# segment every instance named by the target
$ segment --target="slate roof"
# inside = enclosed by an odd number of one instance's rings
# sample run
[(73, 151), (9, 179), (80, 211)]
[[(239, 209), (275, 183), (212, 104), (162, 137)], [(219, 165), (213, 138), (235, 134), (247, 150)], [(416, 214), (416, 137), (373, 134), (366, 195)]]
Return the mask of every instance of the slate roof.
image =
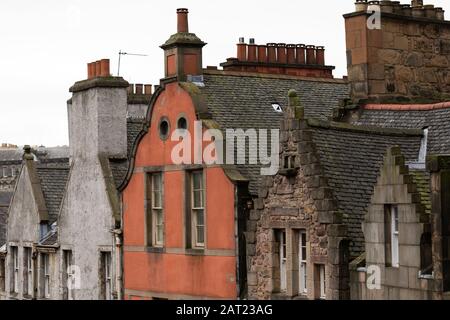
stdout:
[(127, 121), (127, 152), (128, 156), (127, 159), (110, 159), (109, 163), (112, 173), (116, 187), (118, 188), (122, 183), (126, 177), (129, 165), (129, 160), (132, 154), (134, 144), (139, 134), (142, 130), (145, 119), (137, 118), (128, 118)]
[(334, 189), (334, 196), (337, 201), (338, 209), (343, 215), (344, 224), (348, 224), (349, 236), (352, 240), (349, 248), (353, 258), (364, 252), (364, 237), (361, 229), (361, 225), (368, 207), (387, 148), (399, 145), (407, 161), (413, 161), (418, 159), (422, 136), (416, 135), (387, 132), (383, 133), (379, 130), (357, 130), (351, 131), (333, 127), (327, 128), (318, 126), (313, 129), (313, 140), (330, 187)]
[(49, 166), (41, 164), (37, 165), (36, 169), (40, 182), (49, 216), (49, 222), (51, 223), (57, 220), (63, 197), (65, 193), (67, 183), (69, 174), (69, 163), (67, 162), (58, 166), (54, 164)]
[(57, 245), (58, 237), (58, 233), (56, 230), (52, 230), (41, 240), (39, 244), (45, 246), (54, 246), (56, 243)]
[[(284, 109), (288, 102), (288, 91), (293, 89), (297, 91), (305, 108), (306, 117), (313, 117), (321, 119), (331, 118), (333, 109), (338, 107), (341, 99), (348, 98), (349, 92), (348, 84), (341, 80), (330, 79), (326, 80), (285, 77), (278, 75), (257, 75), (218, 71), (204, 71), (204, 87), (200, 87), (201, 93), (205, 98), (208, 109), (215, 121), (224, 129), (279, 129), (283, 114), (274, 110), (271, 103), (279, 103)], [(260, 178), (260, 165), (239, 165), (238, 168), (243, 175), (250, 180), (249, 190), (253, 194), (257, 194)]]
[(450, 108), (446, 108), (442, 109), (415, 111), (375, 110), (362, 110), (361, 114), (359, 119), (353, 121), (354, 124), (373, 125), (389, 128), (409, 128), (422, 129), (429, 126), (428, 147), (428, 154), (446, 154), (450, 153)]

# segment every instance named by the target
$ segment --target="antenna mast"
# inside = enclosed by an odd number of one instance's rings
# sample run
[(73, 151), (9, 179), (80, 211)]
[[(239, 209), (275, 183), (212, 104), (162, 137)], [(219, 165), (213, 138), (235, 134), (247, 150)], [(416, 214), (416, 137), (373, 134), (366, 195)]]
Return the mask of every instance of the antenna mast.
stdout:
[(124, 55), (135, 56), (146, 57), (149, 55), (141, 54), (132, 53), (122, 52), (120, 49), (119, 54), (118, 65), (118, 69), (117, 76), (120, 76), (121, 59), (121, 56)]

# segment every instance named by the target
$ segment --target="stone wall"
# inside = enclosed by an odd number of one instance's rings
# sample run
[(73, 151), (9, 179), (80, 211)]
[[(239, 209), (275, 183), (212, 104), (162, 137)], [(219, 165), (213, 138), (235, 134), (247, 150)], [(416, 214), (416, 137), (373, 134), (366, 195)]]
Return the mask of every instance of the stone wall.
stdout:
[[(426, 193), (422, 194), (418, 176), (419, 172), (410, 171), (405, 164), (405, 160), (397, 146), (388, 150), (363, 226), (366, 250), (364, 270), (353, 268), (351, 277), (352, 299), (375, 300), (405, 300), (410, 299), (417, 300), (440, 299), (441, 283), (436, 277), (436, 273), (425, 274), (422, 269), (421, 262), (421, 254), (426, 254), (421, 249), (421, 240), (424, 233), (431, 232), (429, 202)], [(385, 225), (391, 222), (386, 220), (386, 205), (395, 205), (398, 209), (398, 231), (399, 264), (397, 268), (389, 262), (389, 255), (386, 242), (390, 234)], [(367, 286), (367, 279), (370, 285), (380, 284), (379, 288)], [(429, 192), (429, 185), (423, 181), (420, 183), (427, 187)], [(433, 251), (433, 257), (436, 257), (437, 252)], [(424, 175), (429, 174), (422, 170)]]
[(365, 11), (346, 15), (346, 34), (348, 65), (348, 77), (351, 84), (351, 94), (355, 100), (368, 98), (377, 101), (415, 101), (419, 100), (428, 101), (438, 101), (450, 98), (450, 22), (433, 18), (415, 17), (381, 12), (381, 29), (367, 29), (367, 21), (370, 17)]
[[(326, 299), (337, 299), (345, 297), (346, 292), (340, 291), (339, 246), (345, 235), (345, 230), (335, 216), (332, 204), (332, 192), (323, 176), (318, 156), (315, 152), (311, 133), (303, 116), (304, 112), (294, 91), (290, 93), (290, 106), (285, 119), (282, 124), (281, 141), (281, 164), (289, 157), (291, 164), (285, 167), (274, 177), (266, 177), (260, 190), (258, 199), (254, 200), (254, 208), (250, 214), (247, 228), (248, 282), (249, 299), (286, 299), (301, 298), (318, 299), (318, 276), (314, 269), (315, 264), (325, 265), (326, 279)], [(305, 230), (307, 238), (307, 295), (299, 294), (299, 285), (298, 240), (296, 240), (298, 230)], [(279, 287), (280, 280), (278, 255), (279, 251), (275, 231), (280, 229), (286, 230), (287, 248), (287, 290), (281, 294)]]

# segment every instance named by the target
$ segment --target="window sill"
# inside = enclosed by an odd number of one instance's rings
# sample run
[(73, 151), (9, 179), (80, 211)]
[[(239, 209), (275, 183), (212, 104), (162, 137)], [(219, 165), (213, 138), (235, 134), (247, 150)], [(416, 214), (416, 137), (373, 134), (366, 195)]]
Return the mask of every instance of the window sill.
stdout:
[(186, 249), (186, 255), (198, 256), (202, 256), (205, 255), (205, 249), (201, 249), (198, 248), (194, 249)]
[(147, 253), (164, 253), (165, 251), (166, 250), (162, 247), (147, 247), (146, 250)]

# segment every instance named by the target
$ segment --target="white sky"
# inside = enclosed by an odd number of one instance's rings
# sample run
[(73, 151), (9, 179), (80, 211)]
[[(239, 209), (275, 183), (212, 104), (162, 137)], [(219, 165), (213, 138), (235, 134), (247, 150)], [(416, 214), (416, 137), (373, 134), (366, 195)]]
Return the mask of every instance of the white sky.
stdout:
[[(301, 43), (326, 46), (326, 64), (336, 65), (335, 78), (346, 74), (345, 39), (343, 14), (354, 11), (354, 0), (230, 0), (224, 1), (193, 0), (0, 0), (0, 141), (21, 145), (26, 144), (51, 146), (68, 144), (66, 101), (70, 98), (69, 87), (75, 82), (86, 78), (87, 63), (103, 58), (111, 58), (111, 72), (117, 73), (118, 51), (149, 54), (147, 58), (126, 56), (122, 59), (121, 75), (129, 82), (158, 84), (163, 74), (163, 53), (159, 46), (172, 34), (176, 32), (176, 8), (187, 7), (190, 11), (190, 31), (195, 33), (208, 44), (203, 51), (204, 66), (216, 65), (236, 55), (236, 44), (239, 37), (254, 37), (258, 44), (270, 42)], [(426, 1), (442, 7), (450, 14), (449, 0), (431, 0)]]

